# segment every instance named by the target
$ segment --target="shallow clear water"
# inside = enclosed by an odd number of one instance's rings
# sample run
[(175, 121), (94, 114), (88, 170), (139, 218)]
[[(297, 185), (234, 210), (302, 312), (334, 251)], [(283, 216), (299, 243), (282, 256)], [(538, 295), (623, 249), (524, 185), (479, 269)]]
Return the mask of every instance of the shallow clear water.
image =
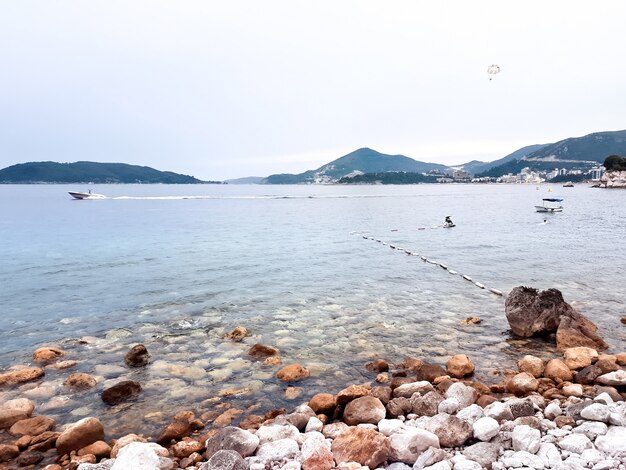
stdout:
[[(96, 413), (119, 432), (132, 427), (132, 417), (159, 425), (169, 413), (183, 407), (213, 410), (212, 398), (225, 389), (247, 387), (249, 391), (230, 399), (242, 408), (256, 402), (264, 409), (287, 403), (283, 385), (272, 378), (278, 368), (263, 366), (245, 354), (255, 341), (278, 347), (284, 363), (299, 362), (311, 369), (312, 377), (295, 385), (303, 389), (295, 404), (320, 390), (337, 391), (345, 384), (373, 379), (362, 365), (376, 355), (393, 362), (411, 355), (443, 362), (450, 353), (466, 352), (482, 371), (513, 364), (518, 355), (532, 349), (538, 354), (550, 353), (551, 347), (540, 342), (510, 340), (502, 299), (432, 264), (359, 236), (365, 234), (423, 255), (490, 287), (506, 292), (518, 285), (561, 289), (566, 300), (599, 325), (603, 336), (614, 350), (626, 350), (626, 332), (619, 320), (624, 314), (626, 277), (621, 252), (626, 225), (626, 191), (560, 187), (512, 185), (322, 186), (105, 185), (92, 188), (110, 198), (90, 201), (72, 201), (66, 191), (85, 188), (56, 185), (0, 185), (0, 367), (28, 363), (33, 349), (42, 344), (59, 344), (80, 366), (68, 371), (46, 371), (45, 390), (28, 385), (13, 393), (30, 392), (44, 410), (53, 396), (67, 397), (46, 411), (64, 421)], [(131, 406), (109, 409), (99, 401), (99, 391), (113, 380), (138, 377), (146, 392)], [(75, 394), (60, 384), (71, 371), (81, 370), (97, 376), (100, 382), (96, 390)], [(123, 363), (124, 352), (140, 341), (151, 351), (153, 364), (141, 372), (127, 369)], [(543, 197), (564, 196), (564, 212), (540, 215), (533, 210)], [(242, 343), (225, 342), (221, 336), (241, 324), (253, 334)], [(451, 230), (432, 228), (450, 214), (457, 226)], [(484, 321), (478, 326), (459, 326), (460, 319), (477, 315)]]

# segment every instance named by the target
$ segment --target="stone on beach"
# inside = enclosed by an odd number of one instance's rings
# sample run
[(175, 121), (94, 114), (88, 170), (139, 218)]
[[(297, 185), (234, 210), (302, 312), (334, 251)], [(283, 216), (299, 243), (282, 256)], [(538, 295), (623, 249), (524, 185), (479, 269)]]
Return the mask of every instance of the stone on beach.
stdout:
[(525, 451), (534, 454), (539, 450), (541, 443), (541, 432), (538, 430), (526, 425), (521, 425), (515, 427), (512, 433), (512, 446), (515, 451)]
[(405, 426), (400, 429), (389, 437), (390, 453), (389, 460), (402, 462), (413, 465), (419, 456), (430, 447), (439, 448), (440, 446), (439, 439), (437, 435), (429, 431), (418, 428)]
[(220, 450), (215, 453), (212, 456), (208, 461), (200, 465), (199, 470), (245, 470), (249, 469), (244, 460), (237, 452), (230, 450)]
[(335, 438), (332, 443), (332, 453), (338, 465), (345, 462), (356, 462), (371, 469), (375, 469), (389, 458), (391, 451), (390, 441), (387, 437), (380, 433), (371, 429), (366, 429), (355, 427), (351, 427)]
[(0, 388), (5, 387), (9, 387), (38, 379), (44, 375), (44, 370), (40, 368), (36, 367), (34, 368), (22, 368), (17, 370), (13, 370), (2, 374), (0, 374)]
[(9, 400), (3, 403), (0, 403), (0, 429), (8, 428), (17, 422), (25, 419), (30, 418), (35, 408), (35, 403), (31, 400), (24, 398), (16, 398), (18, 399)]
[(344, 411), (344, 422), (349, 425), (352, 426), (363, 423), (377, 424), (381, 420), (385, 418), (386, 412), (385, 406), (381, 402), (379, 399), (371, 396), (364, 396), (351, 401), (346, 407)]
[(133, 347), (126, 355), (124, 359), (125, 364), (130, 367), (141, 367), (147, 365), (150, 359), (150, 355), (146, 348), (143, 344), (138, 344)]
[(573, 377), (573, 374), (569, 367), (562, 361), (558, 359), (551, 359), (546, 365), (544, 372), (544, 377), (552, 379), (558, 383), (564, 381), (571, 381)]
[(334, 395), (326, 393), (319, 393), (314, 395), (309, 402), (309, 406), (313, 409), (316, 414), (332, 414), (336, 407), (336, 400)]
[(246, 337), (250, 335), (250, 334), (246, 328), (242, 326), (236, 326), (233, 330), (224, 336), (225, 339), (228, 339), (236, 342), (240, 342)]
[(292, 364), (282, 368), (282, 369), (277, 372), (276, 377), (280, 380), (287, 382), (292, 382), (301, 380), (310, 376), (310, 372), (300, 364)]
[(626, 385), (626, 371), (622, 370), (611, 372), (600, 376), (596, 378), (596, 382), (606, 385), (613, 386), (617, 386), (617, 387)]
[(65, 356), (65, 352), (57, 348), (51, 347), (41, 347), (34, 351), (32, 355), (33, 361), (43, 365), (50, 364), (54, 362), (59, 358)]
[(517, 396), (524, 396), (530, 393), (537, 391), (539, 386), (539, 381), (533, 376), (526, 372), (522, 372), (510, 378), (506, 383), (505, 387), (507, 392), (511, 393)]
[(83, 390), (95, 387), (97, 383), (96, 379), (92, 376), (88, 374), (84, 373), (72, 373), (63, 383), (65, 386), (79, 390)]
[(499, 433), (500, 427), (499, 423), (494, 419), (490, 417), (482, 417), (473, 423), (472, 427), (473, 431), (473, 436), (477, 439), (481, 441), (489, 441)]
[(130, 380), (126, 380), (104, 390), (101, 395), (102, 400), (109, 405), (115, 405), (124, 402), (137, 395), (142, 391), (141, 385), (137, 382)]
[(110, 470), (169, 470), (174, 468), (173, 462), (168, 457), (168, 451), (159, 445), (154, 443), (150, 443), (132, 442), (120, 450)]
[(420, 381), (418, 382), (414, 382), (403, 384), (397, 387), (393, 391), (393, 397), (400, 397), (411, 398), (415, 393), (419, 393), (423, 395), (429, 392), (434, 391), (434, 388), (430, 382), (424, 381)]
[(545, 367), (544, 362), (541, 358), (531, 355), (527, 355), (518, 361), (518, 368), (520, 372), (525, 372), (531, 375), (536, 378), (542, 375)]
[(565, 364), (572, 370), (578, 370), (590, 366), (594, 361), (598, 359), (598, 352), (594, 349), (586, 347), (575, 347), (573, 348), (569, 348), (565, 350), (563, 355)]
[(206, 457), (210, 459), (212, 456), (220, 450), (228, 450), (235, 451), (244, 457), (254, 454), (259, 445), (260, 441), (258, 436), (247, 431), (236, 427), (229, 426), (221, 429), (206, 441)]
[(258, 343), (256, 343), (248, 350), (248, 355), (255, 357), (265, 357), (274, 356), (279, 352), (276, 348)]
[(473, 374), (475, 368), (473, 363), (467, 355), (463, 354), (459, 354), (453, 356), (447, 361), (446, 366), (447, 373), (452, 377), (457, 378), (462, 378), (469, 375)]
[(445, 447), (458, 447), (463, 445), (466, 441), (472, 437), (472, 426), (465, 421), (460, 419), (455, 416), (446, 414), (438, 414), (428, 420), (425, 426), (426, 430), (436, 435), (439, 439), (440, 446)]
[(54, 419), (44, 416), (38, 416), (21, 420), (12, 425), (9, 431), (13, 436), (25, 436), (23, 435), (35, 436), (39, 435), (54, 428), (55, 424), (56, 424)]
[(69, 454), (72, 450), (76, 451), (97, 441), (104, 440), (104, 429), (100, 421), (96, 418), (92, 417), (88, 417), (81, 420), (68, 426), (58, 437), (56, 444), (57, 451), (59, 455)]

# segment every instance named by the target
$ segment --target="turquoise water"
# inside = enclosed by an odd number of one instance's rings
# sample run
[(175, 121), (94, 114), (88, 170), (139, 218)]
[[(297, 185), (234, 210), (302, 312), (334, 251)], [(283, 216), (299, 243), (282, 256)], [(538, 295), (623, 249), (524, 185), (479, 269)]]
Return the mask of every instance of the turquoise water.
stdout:
[[(275, 371), (250, 360), (245, 353), (255, 341), (279, 347), (284, 363), (299, 362), (313, 369), (303, 395), (333, 383), (333, 390), (348, 382), (370, 380), (362, 365), (376, 355), (395, 362), (410, 354), (443, 362), (450, 353), (465, 352), (485, 367), (512, 363), (521, 352), (535, 348), (539, 354), (551, 349), (542, 343), (510, 341), (503, 300), (444, 270), (351, 232), (358, 232), (419, 253), (481, 283), (506, 292), (518, 285), (561, 289), (566, 300), (599, 325), (602, 334), (614, 350), (626, 350), (625, 327), (619, 323), (626, 301), (622, 249), (626, 223), (626, 191), (559, 187), (515, 185), (317, 186), (143, 185), (104, 185), (91, 188), (108, 196), (106, 200), (72, 201), (66, 191), (86, 188), (60, 185), (0, 185), (0, 366), (28, 363), (33, 349), (42, 344), (58, 344), (81, 363), (78, 368), (102, 378), (100, 385), (138, 372), (102, 370), (101, 364), (119, 364), (126, 350), (138, 341), (147, 345), (157, 363), (143, 380), (171, 380), (171, 391), (184, 385), (188, 392), (168, 395), (172, 409), (185, 402), (201, 403), (214, 391), (245, 385), (254, 391), (240, 400), (259, 400), (258, 391), (276, 402), (285, 388), (272, 379)], [(542, 197), (564, 196), (564, 212), (544, 215), (533, 210)], [(225, 343), (220, 336), (239, 324), (249, 329), (252, 336), (241, 344)], [(90, 395), (72, 397), (74, 407), (90, 413)], [(155, 401), (133, 405), (139, 417), (162, 405)], [(458, 322), (469, 315), (482, 317), (482, 325), (462, 328)], [(448, 230), (433, 228), (449, 214), (458, 226)], [(168, 376), (172, 363), (197, 369)], [(50, 372), (50, 379), (57, 388), (63, 374)], [(67, 408), (55, 408), (61, 416)]]

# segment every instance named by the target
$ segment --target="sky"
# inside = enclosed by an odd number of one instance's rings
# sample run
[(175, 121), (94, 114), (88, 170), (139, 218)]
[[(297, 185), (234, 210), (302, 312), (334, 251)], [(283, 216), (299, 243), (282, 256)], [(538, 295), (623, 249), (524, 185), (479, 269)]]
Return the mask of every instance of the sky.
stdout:
[[(622, 0), (583, 1), (575, 0), (526, 1), (318, 0), (182, 1), (136, 0), (0, 0), (0, 168), (29, 161), (75, 161), (122, 162), (193, 175), (206, 181), (281, 173), (297, 173), (316, 168), (363, 146), (385, 153), (406, 155), (417, 160), (455, 165), (474, 160), (493, 161), (529, 144), (548, 143), (601, 131), (626, 129), (626, 62), (624, 58), (626, 2)], [(501, 72), (489, 80), (488, 65), (499, 64)]]

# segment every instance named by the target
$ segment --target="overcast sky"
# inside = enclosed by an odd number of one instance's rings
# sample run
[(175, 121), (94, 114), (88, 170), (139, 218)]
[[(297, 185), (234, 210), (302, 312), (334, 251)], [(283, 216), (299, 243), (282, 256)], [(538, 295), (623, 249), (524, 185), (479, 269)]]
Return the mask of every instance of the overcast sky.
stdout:
[[(626, 129), (626, 82), (625, 37), (626, 0), (543, 1), (295, 0), (146, 1), (130, 0), (0, 0), (0, 168), (22, 162), (47, 160), (69, 162), (83, 160), (139, 164), (215, 180), (281, 172), (297, 173), (318, 167), (360, 147), (370, 147), (385, 153), (403, 154), (421, 161), (457, 164), (476, 159), (490, 162), (528, 144), (546, 143), (599, 131)], [(486, 68), (495, 62), (502, 71), (490, 81)]]

